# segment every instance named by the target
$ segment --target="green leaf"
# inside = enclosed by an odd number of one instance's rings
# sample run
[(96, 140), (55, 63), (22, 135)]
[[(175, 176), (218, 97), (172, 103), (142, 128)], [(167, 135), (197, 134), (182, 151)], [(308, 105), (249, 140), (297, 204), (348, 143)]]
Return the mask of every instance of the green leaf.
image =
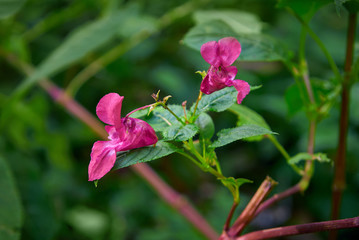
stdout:
[(27, 0), (0, 0), (0, 19), (3, 19), (11, 16), (17, 12), (23, 5), (26, 1)]
[(231, 36), (236, 38), (241, 43), (242, 51), (238, 59), (244, 61), (286, 61), (290, 56), (284, 44), (273, 38), (264, 34), (258, 33), (248, 33), (237, 31), (230, 26), (225, 22), (221, 20), (212, 20), (212, 21), (201, 23), (192, 28), (185, 36), (183, 40), (184, 44), (198, 51), (204, 43), (211, 41), (217, 41), (222, 38)]
[(275, 133), (266, 128), (255, 125), (245, 125), (238, 127), (234, 128), (221, 130), (221, 131), (217, 133), (218, 139), (214, 141), (211, 147), (215, 148), (223, 146), (238, 140), (244, 139), (250, 137), (259, 136), (269, 134), (275, 134)]
[(233, 104), (229, 109), (229, 110), (238, 116), (238, 124), (241, 125), (253, 124), (256, 125), (263, 127), (269, 130), (271, 130), (271, 129), (264, 119), (263, 118), (263, 117), (251, 109), (243, 105)]
[(239, 203), (240, 199), (239, 192), (239, 187), (245, 183), (252, 183), (252, 181), (247, 179), (242, 178), (238, 178), (236, 179), (232, 177), (227, 177), (229, 178), (221, 179), (222, 184), (228, 188), (232, 194), (235, 202), (238, 203)]
[(304, 153), (299, 153), (294, 156), (290, 158), (289, 163), (290, 164), (297, 164), (301, 162), (301, 161), (310, 160), (316, 160), (323, 163), (328, 162), (326, 163), (331, 162), (331, 158), (330, 160), (325, 153), (318, 153), (314, 154)]
[(172, 153), (180, 151), (178, 148), (171, 144), (166, 142), (160, 141), (158, 141), (155, 147), (151, 146), (141, 148), (137, 149), (131, 150), (128, 152), (120, 154), (117, 158), (113, 170), (119, 169), (122, 168), (139, 163), (151, 161), (172, 154)]
[(0, 158), (0, 190), (1, 188), (0, 197), (0, 239), (5, 240), (15, 240), (20, 238), (20, 230), (22, 223), (22, 209), (20, 199), (12, 176), (10, 170), (5, 161), (1, 156)]
[[(208, 95), (203, 95), (201, 99), (198, 104), (196, 114), (198, 113), (199, 114), (203, 112), (210, 111), (220, 112), (226, 110), (236, 102), (237, 94), (237, 90), (233, 87), (229, 87), (220, 90)], [(191, 108), (192, 113), (194, 111), (195, 103)]]
[(307, 21), (309, 21), (313, 16), (321, 7), (325, 5), (333, 2), (333, 0), (314, 0), (316, 1), (308, 0), (279, 0), (277, 6), (277, 7), (282, 8), (288, 7), (290, 8), (296, 13)]
[(163, 130), (164, 140), (169, 141), (173, 140), (176, 141), (185, 141), (195, 136), (199, 129), (197, 125), (193, 124), (189, 124), (185, 125), (179, 123), (166, 128), (164, 132)]
[(248, 12), (231, 10), (207, 10), (203, 11), (199, 11), (195, 12), (194, 17), (196, 24), (200, 24), (208, 22), (215, 20), (220, 20), (224, 22), (233, 29), (240, 33), (252, 34), (255, 33), (260, 33), (262, 29), (263, 24), (256, 15)]
[(213, 136), (215, 131), (215, 127), (212, 119), (208, 114), (204, 113), (203, 113), (201, 114), (200, 114), (195, 123), (199, 128), (199, 133), (201, 138), (209, 139)]

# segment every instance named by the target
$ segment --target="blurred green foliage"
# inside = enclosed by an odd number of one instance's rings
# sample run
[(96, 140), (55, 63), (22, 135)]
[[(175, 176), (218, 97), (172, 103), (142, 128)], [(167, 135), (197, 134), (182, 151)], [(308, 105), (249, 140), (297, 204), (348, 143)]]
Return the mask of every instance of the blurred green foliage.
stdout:
[[(242, 103), (260, 114), (273, 132), (279, 133), (278, 139), (292, 156), (306, 150), (308, 124), (303, 109), (298, 85), (297, 86), (288, 71), (285, 62), (297, 56), (301, 25), (282, 8), (276, 8), (276, 0), (146, 1), (146, 0), (120, 1), (121, 0), (43, 0), (12, 1), (0, 0), (0, 239), (204, 239), (193, 227), (154, 193), (149, 185), (127, 168), (107, 174), (96, 189), (91, 182), (87, 182), (87, 167), (93, 142), (100, 138), (51, 99), (36, 83), (46, 76), (71, 94), (94, 115), (97, 102), (105, 93), (116, 92), (125, 97), (122, 114), (152, 101), (150, 95), (160, 89), (163, 95), (172, 95), (170, 103), (193, 102), (198, 93), (201, 77), (194, 71), (207, 70), (208, 64), (201, 57), (197, 49), (211, 37), (211, 39), (230, 35), (238, 38), (242, 44), (242, 52), (236, 65), (240, 69), (237, 78), (248, 81), (251, 85), (263, 85), (263, 87), (251, 93)], [(260, 142), (237, 142), (218, 149), (217, 155), (227, 176), (253, 179), (253, 183), (241, 187), (241, 206), (237, 209), (236, 214), (241, 210), (260, 183), (268, 174), (280, 183), (274, 191), (278, 193), (297, 182), (299, 178), (286, 163), (286, 161), (267, 139)], [(220, 233), (233, 199), (217, 180), (201, 171), (176, 153), (150, 164), (176, 190), (186, 195), (215, 228)], [(316, 164), (316, 173), (306, 194), (293, 196), (263, 213), (250, 227), (252, 229), (296, 223), (329, 220), (333, 168), (330, 164)], [(336, 94), (335, 81), (325, 57), (313, 40), (308, 37), (305, 52), (318, 104), (331, 103), (317, 128), (316, 152), (325, 152), (333, 160), (337, 143), (339, 110), (338, 98), (328, 93)], [(346, 38), (346, 12), (336, 0), (336, 4), (325, 1), (308, 7), (308, 0), (299, 5), (298, 14), (303, 14), (312, 29), (320, 37), (340, 69), (343, 69)], [(347, 188), (344, 195), (341, 218), (358, 216), (359, 160), (358, 142), (359, 142), (358, 82), (352, 85), (350, 127), (348, 132)], [(237, 126), (237, 116), (231, 112), (211, 113), (216, 130)], [(100, 63), (106, 63), (98, 71), (76, 85), (72, 80), (78, 78), (78, 74), (100, 58)], [(15, 55), (17, 59), (34, 66), (34, 74), (27, 78), (19, 64), (12, 64), (7, 53)], [(359, 230), (341, 230), (341, 239), (357, 239)], [(291, 6), (291, 1), (279, 1), (278, 7)], [(188, 4), (184, 11), (171, 14), (179, 6)]]

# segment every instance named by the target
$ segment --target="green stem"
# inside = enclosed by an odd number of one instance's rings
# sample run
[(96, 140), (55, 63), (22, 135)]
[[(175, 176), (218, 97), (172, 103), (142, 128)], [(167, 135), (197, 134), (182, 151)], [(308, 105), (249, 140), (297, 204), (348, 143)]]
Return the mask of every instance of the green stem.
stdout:
[(286, 66), (290, 72), (292, 74), (297, 85), (299, 90), (300, 97), (304, 105), (308, 108), (308, 102), (306, 97), (305, 96), (304, 90), (303, 90), (300, 78), (301, 74), (300, 71), (297, 66), (294, 66), (294, 64), (286, 63)]
[(181, 124), (186, 125), (186, 123), (180, 118), (169, 108), (168, 107), (165, 103), (161, 102), (160, 101), (160, 105), (165, 109), (171, 113)]
[(339, 81), (340, 79), (341, 81), (342, 77), (339, 70), (334, 61), (334, 60), (328, 51), (323, 43), (320, 39), (313, 31), (305, 21), (296, 13), (291, 9), (289, 8), (287, 8), (288, 12), (291, 14), (300, 22), (307, 32), (317, 44), (324, 54), (327, 59), (330, 66), (334, 74)]
[[(314, 165), (312, 160), (307, 160), (305, 166), (304, 170), (304, 174), (302, 178), (299, 183), (300, 191), (303, 192), (308, 188), (310, 181), (314, 172)], [(314, 152), (315, 139), (316, 127), (316, 122), (315, 120), (311, 120), (309, 125), (309, 129), (308, 144), (307, 151), (309, 154), (313, 154)]]
[(267, 137), (274, 145), (283, 156), (286, 160), (288, 164), (292, 167), (294, 171), (298, 173), (299, 175), (303, 175), (303, 171), (294, 164), (290, 164), (289, 162), (290, 158), (291, 158), (287, 152), (284, 148), (273, 135), (267, 135)]
[(184, 156), (190, 160), (201, 169), (203, 168), (202, 164), (195, 159), (191, 156), (190, 155), (183, 152), (177, 152), (180, 154)]
[(220, 164), (217, 158), (215, 158), (216, 168), (219, 173), (222, 174), (222, 170), (221, 169)]
[[(214, 169), (207, 163), (203, 160), (203, 158), (197, 151), (194, 147), (193, 142), (189, 141), (189, 143), (185, 141), (183, 142), (187, 148), (192, 154), (196, 156), (199, 161), (195, 161), (198, 163), (196, 165), (200, 167), (204, 172), (208, 172), (215, 176), (219, 179), (225, 179), (221, 172), (219, 172)], [(200, 166), (199, 163), (200, 162), (201, 162)]]
[(306, 28), (303, 26), (302, 25), (301, 34), (300, 32), (300, 37), (298, 53), (299, 62), (302, 62), (300, 61), (305, 60), (305, 45), (307, 34)]
[(191, 118), (191, 122), (193, 122), (195, 119), (195, 115), (198, 105), (199, 101), (201, 100), (202, 96), (203, 93), (200, 91), (197, 99), (196, 102), (193, 113)]

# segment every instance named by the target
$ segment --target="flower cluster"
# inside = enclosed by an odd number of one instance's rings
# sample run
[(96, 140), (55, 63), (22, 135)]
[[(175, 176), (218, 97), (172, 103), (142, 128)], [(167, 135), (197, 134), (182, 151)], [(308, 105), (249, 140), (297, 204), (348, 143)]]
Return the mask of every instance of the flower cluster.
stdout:
[(109, 125), (104, 127), (109, 135), (109, 141), (98, 141), (94, 143), (91, 154), (91, 160), (88, 169), (89, 181), (93, 181), (102, 178), (113, 167), (116, 160), (116, 152), (125, 151), (155, 144), (158, 140), (154, 130), (149, 124), (142, 120), (128, 117), (121, 118), (121, 110), (124, 97), (114, 93), (110, 93), (101, 98), (96, 108), (96, 113), (100, 120)]
[(250, 91), (250, 87), (248, 83), (242, 80), (236, 80), (235, 77), (238, 71), (235, 66), (231, 66), (234, 62), (239, 56), (241, 51), (241, 45), (235, 38), (231, 37), (227, 37), (219, 40), (218, 42), (212, 41), (206, 43), (202, 45), (201, 50), (201, 54), (205, 61), (211, 65), (206, 76), (204, 78), (201, 84), (200, 88), (202, 92), (206, 94), (210, 94), (226, 87), (234, 86), (238, 92), (237, 99), (238, 104), (240, 104), (244, 98)]
[[(150, 106), (145, 106), (135, 110), (130, 113), (121, 119), (121, 112), (123, 97), (115, 93), (110, 93), (101, 98), (96, 108), (96, 113), (100, 120), (107, 124), (105, 128), (109, 136), (109, 141), (98, 141), (94, 143), (91, 154), (91, 160), (88, 169), (89, 181), (97, 180), (101, 178), (113, 168), (116, 160), (116, 153), (155, 144), (158, 140), (154, 130), (149, 124), (139, 119), (128, 117), (131, 113)], [(231, 66), (241, 53), (241, 44), (234, 38), (229, 37), (221, 39), (217, 42), (213, 41), (204, 44), (201, 48), (201, 53), (205, 61), (211, 65), (201, 84), (201, 91), (206, 94), (210, 94), (226, 87), (234, 86), (238, 92), (237, 99), (239, 105), (250, 90), (250, 85), (244, 81), (235, 79), (237, 72), (236, 66)]]

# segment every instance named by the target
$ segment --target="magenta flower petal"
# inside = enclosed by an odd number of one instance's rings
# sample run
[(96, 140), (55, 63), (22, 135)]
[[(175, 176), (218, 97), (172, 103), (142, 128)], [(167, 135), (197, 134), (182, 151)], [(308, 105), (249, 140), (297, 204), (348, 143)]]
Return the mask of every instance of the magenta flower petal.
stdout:
[(88, 169), (89, 181), (93, 181), (101, 178), (112, 169), (116, 160), (116, 153), (115, 149), (113, 145), (110, 141), (98, 141), (94, 143), (91, 154), (91, 160)]
[(221, 60), (221, 65), (225, 67), (232, 65), (234, 62), (239, 56), (241, 52), (241, 46), (239, 42), (235, 38), (231, 37), (227, 37), (227, 38), (220, 39), (218, 42), (219, 48), (219, 56)]
[(223, 67), (220, 69), (216, 67), (211, 66), (208, 71), (208, 73), (203, 80), (200, 88), (202, 92), (206, 94), (210, 94), (214, 92), (229, 86), (233, 86), (232, 82), (234, 79), (237, 73), (237, 68), (234, 66), (227, 67)]
[(236, 75), (237, 75), (238, 70), (237, 67), (233, 66), (228, 66), (230, 67), (222, 67), (222, 72), (221, 70), (222, 74), (221, 76), (223, 79), (224, 77), (227, 84), (227, 86), (233, 86), (230, 84), (228, 84), (228, 82), (232, 83), (232, 80), (234, 80)]
[(239, 42), (235, 38), (231, 37), (227, 37), (219, 40), (218, 42), (212, 41), (206, 43), (202, 45), (201, 50), (201, 54), (205, 61), (211, 64), (206, 76), (203, 79), (201, 85), (201, 92), (206, 94), (210, 94), (214, 92), (230, 86), (234, 86), (238, 92), (237, 99), (238, 104), (240, 104), (244, 98), (249, 92), (250, 88), (249, 84), (244, 81), (240, 80), (234, 80), (237, 73), (237, 69), (235, 66), (231, 66), (234, 62), (239, 56), (241, 52), (241, 46)]
[(107, 124), (112, 125), (116, 125), (118, 124), (115, 124), (120, 122), (120, 118), (122, 103), (124, 97), (121, 96), (116, 93), (109, 93), (100, 99), (99, 103), (97, 105), (96, 109), (96, 113), (100, 120)]
[(239, 105), (242, 101), (250, 91), (250, 85), (246, 82), (242, 80), (234, 80), (233, 82), (233, 86), (235, 87), (238, 92), (237, 98), (237, 102)]
[(241, 46), (239, 42), (234, 38), (232, 37), (229, 37), (221, 39), (218, 42), (212, 41), (206, 43), (202, 45), (201, 50), (201, 54), (205, 61), (209, 63), (211, 65), (215, 67), (224, 66), (222, 67), (227, 67), (231, 65), (239, 56), (241, 51)]
[[(123, 97), (115, 93), (110, 93), (101, 98), (96, 109), (96, 113), (101, 120), (109, 125), (105, 126), (105, 129), (109, 135), (109, 141), (97, 141), (93, 146), (91, 154), (91, 159), (88, 170), (89, 177), (89, 181), (100, 179), (113, 167), (116, 160), (116, 152), (125, 151), (155, 144), (158, 140), (154, 130), (149, 124), (141, 120), (128, 117), (121, 118), (121, 110)], [(148, 108), (150, 105), (137, 109)]]
[(123, 135), (119, 137), (123, 145), (119, 145), (116, 147), (116, 151), (124, 151), (136, 148), (140, 148), (146, 146), (154, 144), (158, 141), (158, 139), (153, 128), (149, 124), (142, 120), (128, 117), (122, 120), (122, 125), (125, 130)]
[(221, 60), (219, 57), (219, 47), (217, 42), (215, 41), (211, 41), (202, 45), (200, 51), (202, 56), (206, 62), (213, 66), (218, 67), (221, 65)]

